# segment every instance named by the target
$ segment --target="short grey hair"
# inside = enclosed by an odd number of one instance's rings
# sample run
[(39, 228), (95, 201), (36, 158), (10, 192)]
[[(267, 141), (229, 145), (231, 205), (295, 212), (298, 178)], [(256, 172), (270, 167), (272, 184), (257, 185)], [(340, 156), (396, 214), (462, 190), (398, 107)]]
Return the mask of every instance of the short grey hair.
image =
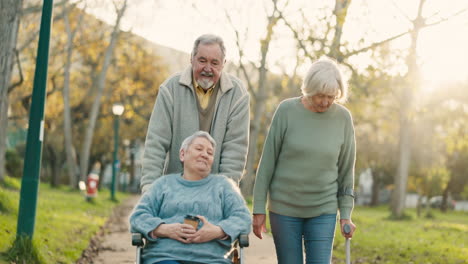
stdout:
[(226, 49), (224, 45), (224, 42), (222, 38), (216, 35), (210, 34), (204, 34), (199, 37), (195, 40), (192, 52), (192, 59), (197, 53), (199, 45), (203, 45), (218, 44), (220, 48), (222, 53), (223, 59), (224, 61), (226, 54)]
[(210, 134), (204, 131), (198, 131), (193, 134), (185, 139), (184, 140), (181, 145), (179, 152), (179, 154), (182, 150), (186, 151), (196, 138), (202, 137), (207, 139), (211, 144), (214, 150), (216, 147), (216, 142)]
[(319, 93), (330, 94), (335, 94), (338, 102), (342, 103), (346, 102), (348, 95), (348, 87), (346, 81), (345, 81), (341, 72), (338, 67), (337, 63), (332, 58), (324, 57), (313, 63), (303, 81), (301, 88), (302, 94), (307, 97), (312, 96)]

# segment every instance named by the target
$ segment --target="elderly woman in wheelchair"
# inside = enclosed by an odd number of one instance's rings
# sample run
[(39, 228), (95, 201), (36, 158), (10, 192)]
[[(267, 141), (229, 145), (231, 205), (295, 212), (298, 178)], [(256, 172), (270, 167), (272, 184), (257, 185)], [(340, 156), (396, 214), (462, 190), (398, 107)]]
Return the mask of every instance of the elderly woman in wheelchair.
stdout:
[(213, 158), (214, 149), (216, 143), (208, 133), (199, 131), (183, 141), (180, 151), (180, 159), (183, 164), (183, 173), (166, 175), (157, 179), (144, 194), (130, 216), (131, 231), (140, 233), (146, 238), (147, 243), (142, 254), (143, 264), (162, 264), (177, 263), (181, 264), (216, 263), (232, 263), (232, 260), (225, 257), (231, 249), (233, 242), (242, 234), (246, 234), (250, 232), (251, 221), (250, 214), (236, 184), (224, 176), (210, 174)]

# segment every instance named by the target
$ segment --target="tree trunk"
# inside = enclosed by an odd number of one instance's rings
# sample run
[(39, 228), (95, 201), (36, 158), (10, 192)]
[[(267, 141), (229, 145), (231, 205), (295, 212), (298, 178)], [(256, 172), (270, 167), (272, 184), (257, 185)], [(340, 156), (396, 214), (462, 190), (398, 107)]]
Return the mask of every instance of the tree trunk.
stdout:
[[(420, 194), (417, 201), (416, 212), (417, 210), (417, 217), (419, 218), (421, 217), (422, 205), (422, 197)], [(418, 193), (420, 193), (419, 191)]]
[(400, 92), (400, 107), (399, 158), (397, 173), (395, 179), (395, 188), (393, 194), (391, 207), (392, 215), (393, 217), (398, 219), (403, 217), (405, 205), (406, 193), (409, 168), (410, 164), (411, 150), (411, 138), (410, 138), (412, 123), (413, 123), (411, 118), (413, 109), (412, 108), (415, 90), (419, 88), (419, 69), (417, 63), (417, 44), (420, 30), (425, 26), (424, 18), (422, 16), (422, 11), (424, 6), (425, 0), (420, 0), (417, 17), (413, 21), (413, 30), (410, 35), (411, 39), (409, 54), (407, 58), (408, 72), (405, 77), (405, 87)]
[[(256, 94), (253, 115), (253, 119), (251, 122), (251, 128), (249, 137), (249, 148), (246, 169), (246, 174), (241, 184), (241, 188), (243, 196), (251, 196), (255, 179), (255, 171), (254, 167), (258, 160), (257, 142), (261, 127), (261, 123), (265, 113), (265, 106), (268, 95), (268, 91), (266, 89), (267, 74), (266, 63), (269, 47), (273, 33), (273, 29), (278, 21), (278, 17), (275, 16), (275, 9), (270, 17), (268, 17), (267, 32), (266, 36), (261, 42), (261, 61), (259, 71), (258, 89)], [(274, 1), (274, 2), (276, 6), (276, 1)]]
[(111, 61), (113, 57), (113, 52), (120, 32), (119, 27), (121, 19), (124, 15), (127, 4), (126, 0), (121, 8), (118, 12), (115, 25), (112, 32), (110, 42), (105, 52), (104, 57), (102, 69), (99, 73), (97, 80), (93, 85), (97, 90), (90, 113), (90, 117), (87, 129), (86, 128), (85, 136), (80, 157), (80, 180), (85, 181), (87, 175), (89, 164), (89, 160), (91, 148), (92, 141), (96, 123), (100, 108), (101, 100), (104, 91), (107, 72)]
[(0, 3), (0, 181), (3, 181), (5, 170), (5, 159), (7, 135), (8, 115), (8, 89), (10, 85), (13, 61), (15, 54), (14, 50), (16, 45), (21, 12), (23, 0), (2, 0)]
[(247, 161), (246, 168), (246, 174), (243, 179), (241, 183), (241, 188), (243, 196), (251, 196), (253, 191), (253, 187), (255, 180), (255, 164), (257, 164), (258, 156), (258, 152), (257, 147), (258, 139), (262, 118), (264, 116), (266, 95), (265, 94), (264, 87), (262, 87), (262, 90), (258, 90), (257, 98), (256, 102), (254, 106), (253, 116), (253, 120), (251, 120), (251, 128), (249, 137), (249, 148)]
[(129, 185), (132, 191), (135, 183), (135, 157), (136, 145), (135, 141), (132, 141), (130, 147), (130, 164), (129, 168), (130, 176)]
[(351, 3), (351, 0), (336, 0), (334, 12), (336, 25), (335, 26), (335, 31), (332, 44), (331, 43), (330, 49), (329, 56), (336, 59), (340, 64), (343, 60), (343, 57), (340, 51), (343, 28), (344, 24), (345, 24), (348, 8)]
[(447, 183), (447, 187), (444, 189), (442, 197), (442, 202), (440, 210), (443, 212), (446, 212), (448, 208), (448, 197), (449, 191), (450, 181), (448, 185)]
[(395, 179), (395, 188), (393, 192), (392, 203), (392, 215), (397, 218), (401, 218), (403, 216), (405, 205), (407, 183), (410, 160), (411, 151), (410, 132), (411, 128), (410, 127), (411, 124), (409, 120), (407, 107), (402, 106), (400, 115), (399, 150), (399, 160), (397, 172)]
[(377, 170), (375, 173), (372, 173), (373, 180), (372, 187), (372, 192), (371, 197), (370, 206), (377, 206), (379, 203), (379, 196), (380, 182), (381, 174), (383, 173)]
[(53, 145), (48, 144), (44, 147), (46, 147), (49, 158), (48, 160), (50, 177), (50, 186), (54, 188), (59, 186), (60, 165), (60, 162), (57, 154)]
[[(74, 38), (75, 34), (81, 23), (79, 22), (77, 23), (76, 28), (72, 31), (70, 27), (69, 19), (68, 15), (72, 8), (67, 8), (67, 5), (65, 3), (64, 10), (64, 22), (67, 34), (66, 55), (66, 61), (64, 67), (64, 83), (62, 95), (63, 95), (64, 109), (64, 140), (66, 157), (68, 172), (69, 180), (69, 184), (71, 188), (75, 188), (78, 186), (79, 170), (77, 163), (76, 154), (75, 149), (73, 144), (72, 127), (72, 123), (70, 99), (70, 74), (72, 61), (73, 45)], [(80, 15), (79, 21), (81, 21), (82, 15)]]

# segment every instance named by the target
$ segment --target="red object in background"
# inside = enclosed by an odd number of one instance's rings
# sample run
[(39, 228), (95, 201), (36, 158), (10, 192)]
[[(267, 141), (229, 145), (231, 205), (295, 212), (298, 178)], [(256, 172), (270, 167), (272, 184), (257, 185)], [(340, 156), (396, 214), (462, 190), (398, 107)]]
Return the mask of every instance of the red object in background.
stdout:
[(97, 196), (98, 191), (99, 175), (94, 173), (90, 173), (88, 176), (87, 180), (86, 189), (86, 194), (87, 198), (93, 198)]

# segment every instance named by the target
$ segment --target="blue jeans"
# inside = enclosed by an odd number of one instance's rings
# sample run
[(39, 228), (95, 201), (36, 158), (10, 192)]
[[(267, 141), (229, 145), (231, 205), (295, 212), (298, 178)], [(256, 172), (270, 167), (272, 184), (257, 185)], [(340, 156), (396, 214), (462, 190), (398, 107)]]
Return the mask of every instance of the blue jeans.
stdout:
[(327, 264), (331, 263), (332, 249), (336, 223), (337, 214), (329, 214), (311, 218), (302, 218), (279, 215), (270, 211), (269, 215), (272, 232), (276, 249), (278, 264), (303, 264), (303, 250), (302, 243), (304, 240), (304, 245), (307, 264)]

